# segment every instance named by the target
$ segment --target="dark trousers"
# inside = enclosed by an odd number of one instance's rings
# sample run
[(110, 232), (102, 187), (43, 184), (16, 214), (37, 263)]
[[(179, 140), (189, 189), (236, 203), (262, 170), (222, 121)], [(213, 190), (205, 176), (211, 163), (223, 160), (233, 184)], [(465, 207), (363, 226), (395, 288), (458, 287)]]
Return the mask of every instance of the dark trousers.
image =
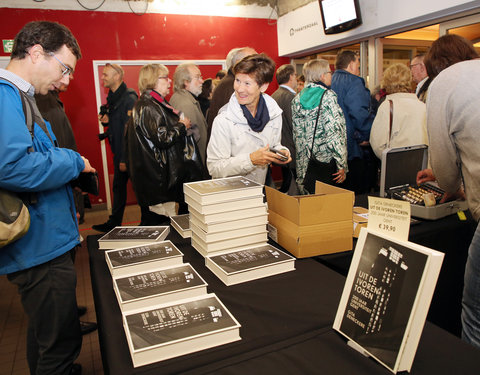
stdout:
[(365, 163), (364, 159), (359, 158), (355, 158), (351, 160), (348, 160), (348, 170), (347, 177), (344, 183), (339, 186), (351, 191), (355, 191), (355, 195), (363, 194), (367, 192), (368, 188), (368, 178), (365, 172)]
[(8, 280), (17, 286), (24, 310), (28, 317), (27, 342), (27, 360), (31, 374), (69, 374), (73, 363), (80, 353), (82, 340), (77, 310), (76, 291), (76, 275), (71, 252), (68, 252), (58, 257), (41, 265), (7, 275)]
[(126, 204), (127, 196), (127, 184), (129, 177), (128, 172), (124, 172), (120, 171), (118, 162), (114, 162), (114, 174), (112, 190), (113, 192), (113, 196), (112, 213), (109, 218), (108, 222), (115, 226), (119, 226), (122, 224), (123, 216)]

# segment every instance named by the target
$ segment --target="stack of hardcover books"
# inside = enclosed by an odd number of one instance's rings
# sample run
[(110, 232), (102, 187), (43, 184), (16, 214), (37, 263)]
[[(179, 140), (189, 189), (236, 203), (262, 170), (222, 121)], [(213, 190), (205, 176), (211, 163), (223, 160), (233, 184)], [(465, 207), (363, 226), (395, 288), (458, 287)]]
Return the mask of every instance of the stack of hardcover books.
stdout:
[[(228, 310), (214, 294), (207, 294), (207, 284), (194, 268), (189, 263), (183, 263), (183, 254), (170, 240), (143, 244), (137, 246), (117, 248), (105, 252), (106, 261), (113, 278), (113, 287), (122, 315), (126, 337), (134, 367), (147, 364), (235, 341), (240, 339), (240, 325)], [(131, 227), (129, 232), (137, 237), (151, 231), (138, 231), (136, 227)], [(115, 237), (128, 237), (124, 232), (115, 231)], [(158, 231), (152, 231), (156, 234), (150, 238), (158, 238)], [(119, 240), (111, 235), (106, 239)]]
[(118, 226), (113, 229), (101, 237), (98, 241), (99, 249), (103, 250), (106, 249), (113, 249), (159, 242), (164, 240), (169, 233), (170, 227), (168, 226)]
[(192, 246), (204, 257), (216, 253), (252, 246), (261, 245), (267, 243), (267, 233), (266, 226), (268, 222), (268, 213), (264, 202), (263, 185), (240, 176), (201, 181), (184, 184), (185, 201), (189, 205), (191, 237)]

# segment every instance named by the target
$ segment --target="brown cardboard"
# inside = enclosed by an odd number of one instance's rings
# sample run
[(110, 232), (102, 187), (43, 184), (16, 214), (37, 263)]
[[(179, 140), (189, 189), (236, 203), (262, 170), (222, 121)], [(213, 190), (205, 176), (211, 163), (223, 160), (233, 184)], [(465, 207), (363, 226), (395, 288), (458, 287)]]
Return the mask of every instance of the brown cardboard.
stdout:
[(353, 229), (354, 227), (353, 237), (358, 238), (360, 233), (361, 228), (364, 227), (366, 228), (368, 224), (368, 218), (364, 218), (358, 214), (368, 214), (368, 209), (361, 207), (353, 207)]
[(269, 213), (269, 224), (274, 227), (274, 240), (283, 247), (297, 257), (300, 258), (351, 250), (353, 245), (352, 235), (353, 231), (352, 213), (354, 198), (354, 193), (350, 191), (333, 186), (316, 182), (316, 195), (290, 196), (266, 186), (266, 191)]

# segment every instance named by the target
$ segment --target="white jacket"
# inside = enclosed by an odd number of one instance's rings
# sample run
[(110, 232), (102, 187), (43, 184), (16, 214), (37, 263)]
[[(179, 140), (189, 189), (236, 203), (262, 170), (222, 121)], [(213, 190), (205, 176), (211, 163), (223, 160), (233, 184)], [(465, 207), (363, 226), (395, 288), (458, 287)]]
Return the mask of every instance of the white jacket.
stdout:
[[(414, 93), (396, 93), (387, 96), (379, 108), (371, 129), (370, 136), (370, 143), (373, 150), (379, 159), (381, 159), (382, 153), (385, 148), (403, 147), (424, 144), (428, 144), (428, 140), (426, 126), (426, 105), (418, 99)], [(393, 117), (392, 132), (389, 140), (390, 106), (389, 100), (393, 101)]]
[(280, 144), (282, 125), (282, 111), (274, 99), (267, 95), (263, 94), (270, 116), (270, 120), (259, 134), (250, 128), (234, 93), (227, 104), (221, 108), (213, 123), (211, 135), (207, 149), (207, 165), (210, 175), (214, 178), (241, 175), (264, 185), (268, 166), (257, 166), (252, 164), (249, 154), (267, 145), (276, 149), (289, 150)]

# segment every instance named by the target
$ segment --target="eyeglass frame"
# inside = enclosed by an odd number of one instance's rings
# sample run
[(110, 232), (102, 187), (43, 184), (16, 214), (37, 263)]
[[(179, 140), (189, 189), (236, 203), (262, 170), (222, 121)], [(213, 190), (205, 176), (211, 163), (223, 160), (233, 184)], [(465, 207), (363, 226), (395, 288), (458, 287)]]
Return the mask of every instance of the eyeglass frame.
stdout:
[(410, 67), (411, 70), (414, 66), (421, 65), (424, 63), (416, 63), (414, 64), (410, 64), (409, 68)]
[(57, 60), (57, 62), (61, 64), (61, 65), (64, 69), (62, 71), (62, 76), (64, 76), (68, 75), (73, 74), (73, 69), (64, 64), (61, 60), (57, 58), (53, 52), (49, 52), (48, 55), (54, 57), (55, 60)]

